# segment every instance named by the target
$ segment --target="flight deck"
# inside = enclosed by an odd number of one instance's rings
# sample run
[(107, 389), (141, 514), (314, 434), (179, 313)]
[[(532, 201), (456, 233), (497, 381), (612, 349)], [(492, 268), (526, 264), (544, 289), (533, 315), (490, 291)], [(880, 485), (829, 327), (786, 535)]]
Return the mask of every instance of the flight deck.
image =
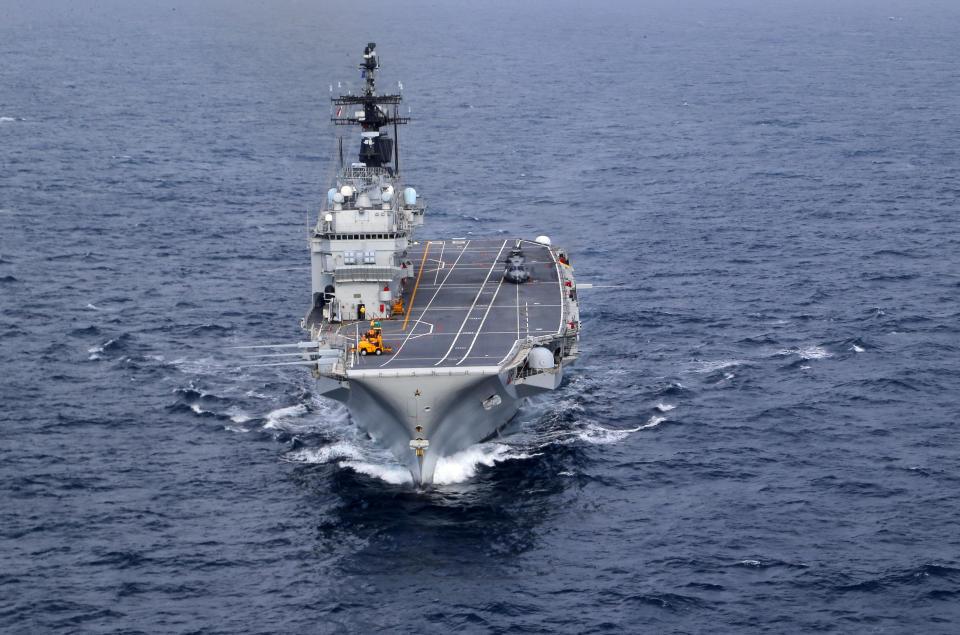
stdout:
[[(448, 367), (496, 366), (506, 361), (518, 339), (563, 333), (564, 329), (564, 288), (558, 263), (549, 247), (536, 242), (512, 239), (461, 239), (421, 241), (409, 244), (408, 257), (415, 267), (415, 275), (407, 279), (402, 296), (404, 313), (381, 321), (384, 346), (394, 349), (381, 355), (354, 356), (350, 368), (367, 370)], [(524, 265), (531, 278), (521, 283), (514, 283), (503, 278), (507, 256), (518, 243), (525, 256)], [(370, 321), (341, 323), (332, 331), (355, 342), (370, 325)]]

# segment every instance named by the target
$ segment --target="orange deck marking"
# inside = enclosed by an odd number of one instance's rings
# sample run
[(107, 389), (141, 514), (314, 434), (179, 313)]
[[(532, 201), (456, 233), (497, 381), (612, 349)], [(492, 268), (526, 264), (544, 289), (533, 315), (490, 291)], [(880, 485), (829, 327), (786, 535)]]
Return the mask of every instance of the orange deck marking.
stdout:
[(420, 266), (415, 284), (402, 328), (401, 330), (405, 330), (413, 305), (416, 293), (426, 260), (430, 242), (428, 241), (425, 248), (422, 261)]

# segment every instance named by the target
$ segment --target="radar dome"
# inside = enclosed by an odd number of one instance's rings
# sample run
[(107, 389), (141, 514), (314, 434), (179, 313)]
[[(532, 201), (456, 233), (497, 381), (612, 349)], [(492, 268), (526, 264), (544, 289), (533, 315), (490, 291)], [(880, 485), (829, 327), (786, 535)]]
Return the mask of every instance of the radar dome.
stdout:
[(549, 349), (542, 347), (534, 347), (528, 355), (527, 362), (528, 367), (534, 369), (549, 369), (554, 367), (554, 357), (552, 353)]
[(551, 245), (551, 241), (549, 237), (545, 235), (541, 235), (536, 238), (535, 241), (536, 242), (543, 245), (549, 246)]

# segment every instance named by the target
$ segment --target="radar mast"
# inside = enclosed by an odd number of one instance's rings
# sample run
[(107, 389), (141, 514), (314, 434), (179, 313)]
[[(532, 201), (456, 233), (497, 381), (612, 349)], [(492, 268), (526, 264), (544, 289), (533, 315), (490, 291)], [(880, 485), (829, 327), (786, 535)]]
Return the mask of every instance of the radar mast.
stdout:
[[(399, 94), (378, 95), (376, 91), (376, 73), (380, 68), (375, 43), (371, 42), (364, 49), (363, 61), (359, 67), (361, 78), (366, 80), (361, 95), (342, 95), (332, 98), (332, 102), (337, 108), (337, 115), (331, 118), (334, 125), (359, 125), (361, 129), (361, 142), (358, 160), (365, 167), (380, 167), (386, 169), (395, 175), (399, 175), (399, 158), (398, 125), (408, 123), (410, 118), (399, 116), (399, 106), (403, 97)], [(384, 128), (393, 125), (393, 138), (390, 138)], [(349, 107), (359, 107), (351, 112)], [(348, 111), (343, 113), (344, 107), (348, 107)]]

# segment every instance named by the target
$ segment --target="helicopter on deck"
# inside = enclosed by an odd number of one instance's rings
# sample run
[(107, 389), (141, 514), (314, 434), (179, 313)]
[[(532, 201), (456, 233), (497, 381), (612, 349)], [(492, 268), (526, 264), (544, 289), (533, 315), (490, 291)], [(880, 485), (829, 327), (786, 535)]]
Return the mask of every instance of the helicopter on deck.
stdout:
[(518, 246), (512, 249), (506, 260), (506, 267), (504, 273), (504, 280), (517, 284), (521, 284), (529, 280), (530, 276), (525, 267), (525, 257), (521, 248)]

